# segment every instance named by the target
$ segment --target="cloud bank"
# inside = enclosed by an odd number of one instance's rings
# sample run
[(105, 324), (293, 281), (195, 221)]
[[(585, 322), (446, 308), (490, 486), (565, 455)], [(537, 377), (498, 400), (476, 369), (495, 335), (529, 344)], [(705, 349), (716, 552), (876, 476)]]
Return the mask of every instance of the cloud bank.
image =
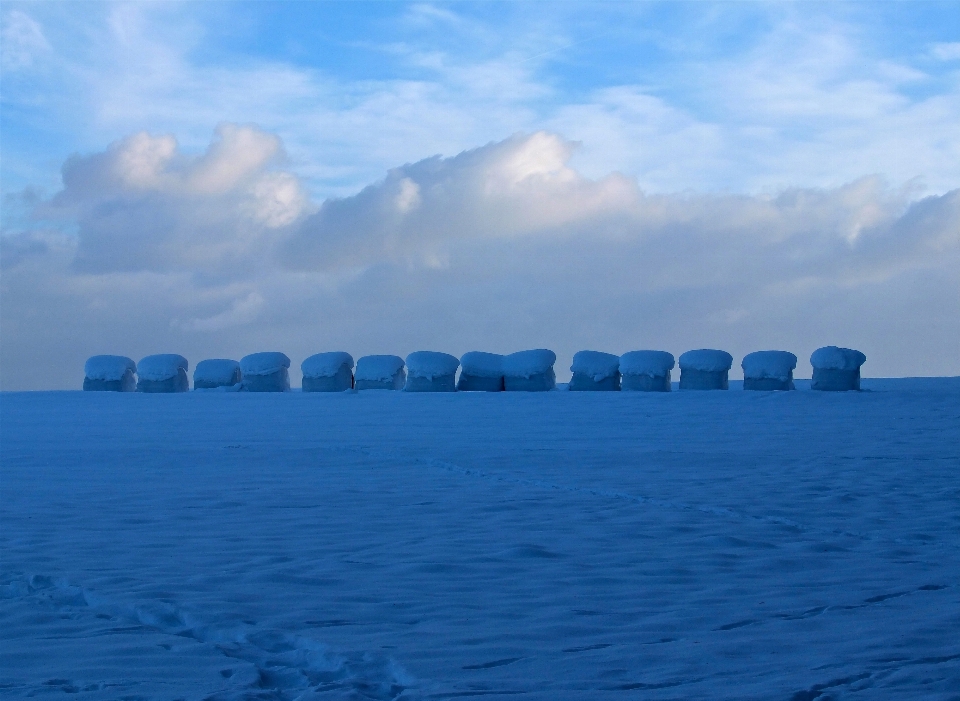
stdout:
[(578, 146), (549, 131), (521, 134), (446, 158), (438, 156), (400, 166), (353, 196), (314, 202), (288, 165), (280, 138), (253, 126), (222, 124), (204, 154), (185, 153), (171, 135), (134, 134), (95, 154), (70, 157), (62, 167), (63, 190), (33, 206), (33, 226), (2, 235), (1, 383), (3, 390), (78, 387), (87, 355), (181, 352), (194, 364), (205, 357), (236, 357), (259, 350), (284, 350), (295, 362), (322, 349), (405, 354), (417, 349), (506, 351), (545, 346), (558, 351), (561, 378), (575, 351), (588, 348), (618, 353), (646, 347), (679, 352), (696, 347), (720, 347), (739, 357), (752, 350), (783, 347), (803, 358), (821, 344), (851, 345), (867, 353), (866, 375), (960, 374), (960, 189), (922, 199), (910, 188), (891, 188), (879, 177), (864, 177), (832, 189), (793, 188), (768, 196), (719, 194), (649, 194), (631, 177), (616, 173), (591, 179), (571, 165)]

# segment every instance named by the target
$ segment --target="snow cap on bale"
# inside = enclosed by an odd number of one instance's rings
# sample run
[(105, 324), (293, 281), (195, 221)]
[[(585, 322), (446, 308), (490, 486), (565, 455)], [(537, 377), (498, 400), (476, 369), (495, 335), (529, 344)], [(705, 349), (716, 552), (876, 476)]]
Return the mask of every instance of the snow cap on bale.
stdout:
[(569, 387), (570, 391), (618, 391), (620, 387), (619, 356), (597, 351), (584, 350), (577, 352), (574, 356), (571, 368), (573, 375)]
[(187, 375), (189, 364), (186, 358), (177, 354), (158, 354), (145, 357), (137, 364), (139, 381), (137, 387), (138, 392), (161, 393), (183, 392), (189, 390), (189, 382)]
[(137, 373), (136, 363), (128, 357), (112, 355), (97, 355), (89, 358), (86, 362), (84, 367), (85, 377), (92, 380), (117, 381), (121, 380), (127, 371)]
[(162, 381), (177, 376), (181, 368), (185, 373), (189, 368), (189, 364), (186, 358), (177, 354), (158, 354), (145, 357), (137, 365), (139, 378), (143, 380)]
[(193, 377), (195, 390), (226, 388), (231, 388), (236, 386), (241, 382), (242, 376), (239, 362), (231, 359), (206, 359), (199, 362), (195, 368)]
[(386, 380), (390, 379), (400, 370), (404, 368), (404, 360), (398, 356), (392, 355), (371, 355), (360, 358), (357, 364), (356, 377), (357, 380)]
[(556, 385), (555, 375), (553, 367), (556, 360), (555, 352), (545, 349), (536, 349), (517, 352), (506, 356), (503, 362), (505, 385), (506, 391), (545, 391), (554, 389)]
[(280, 352), (259, 352), (242, 357), (240, 363), (242, 378), (242, 389), (246, 391), (259, 392), (284, 392), (290, 389), (288, 369), (290, 365), (290, 360), (286, 355)]
[(793, 373), (798, 360), (794, 354), (784, 351), (771, 350), (753, 352), (744, 357), (741, 364), (744, 374), (744, 390), (794, 390)]
[(810, 358), (811, 365), (816, 369), (847, 370), (845, 371), (858, 370), (866, 361), (866, 357), (861, 351), (833, 346), (826, 346), (815, 350)]
[(408, 355), (406, 359), (406, 365), (408, 376), (420, 377), (428, 379), (455, 374), (460, 365), (459, 359), (454, 356), (445, 353), (430, 351), (417, 351)]
[(125, 356), (107, 355), (98, 355), (90, 357), (86, 362), (84, 368), (85, 375), (83, 385), (83, 391), (105, 391), (128, 392), (135, 391), (136, 387), (135, 375), (137, 368), (133, 360)]
[(303, 392), (342, 392), (352, 389), (354, 380), (353, 373), (354, 362), (351, 355), (345, 352), (325, 352), (310, 356), (301, 363)]
[(472, 351), (463, 355), (460, 361), (462, 373), (468, 374), (475, 377), (484, 377), (491, 378), (502, 377), (504, 373), (504, 355), (477, 351)]
[(404, 391), (413, 391), (436, 392), (443, 391), (456, 391), (456, 372), (461, 362), (454, 356), (442, 352), (424, 351), (418, 351), (410, 354), (406, 357), (407, 377)]
[(625, 353), (620, 358), (619, 369), (622, 375), (644, 375), (652, 377), (661, 377), (668, 376), (675, 365), (674, 355), (664, 351), (650, 350), (639, 350)]
[(284, 353), (278, 352), (258, 352), (243, 357), (240, 362), (241, 370), (244, 376), (261, 376), (270, 375), (277, 372), (282, 369), (288, 369), (290, 366), (290, 360)]
[(640, 350), (625, 353), (620, 357), (621, 389), (631, 391), (644, 391), (667, 392), (671, 391), (671, 371), (675, 365), (674, 355), (664, 351), (650, 350)]
[(344, 365), (351, 371), (354, 366), (354, 361), (351, 355), (345, 352), (325, 352), (313, 355), (305, 359), (301, 364), (301, 369), (304, 377), (318, 378), (325, 377), (332, 377), (338, 374)]
[(362, 357), (357, 362), (355, 377), (355, 386), (357, 390), (368, 389), (381, 389), (398, 390), (403, 388), (406, 377), (404, 360), (398, 356), (392, 355), (371, 355)]
[(503, 368), (505, 376), (516, 378), (529, 378), (552, 369), (556, 361), (556, 356), (553, 351), (545, 349), (537, 349), (516, 352), (506, 356), (503, 361)]
[(732, 365), (733, 359), (731, 355), (725, 351), (710, 349), (701, 349), (684, 352), (679, 359), (679, 365), (681, 370), (680, 389), (713, 390), (728, 390), (728, 372)]
[(818, 348), (811, 356), (810, 361), (813, 368), (813, 375), (811, 383), (811, 389), (829, 391), (847, 391), (860, 389), (860, 368), (866, 360), (866, 356), (859, 351), (851, 349), (832, 346)]
[(713, 372), (728, 371), (732, 367), (733, 357), (728, 353), (722, 350), (706, 349), (688, 351), (682, 354), (679, 359), (679, 366), (681, 370), (686, 369), (697, 370), (705, 372)]
[(619, 371), (620, 358), (615, 355), (603, 352), (585, 350), (577, 352), (574, 356), (571, 371), (576, 374), (581, 374), (597, 382), (616, 375)]
[(504, 355), (477, 351), (472, 351), (463, 355), (460, 360), (461, 371), (457, 386), (458, 391), (504, 391)]
[(763, 378), (778, 379), (784, 382), (792, 377), (792, 371), (796, 368), (797, 358), (793, 353), (784, 351), (771, 350), (753, 352), (745, 356), (741, 363), (745, 378), (761, 379)]

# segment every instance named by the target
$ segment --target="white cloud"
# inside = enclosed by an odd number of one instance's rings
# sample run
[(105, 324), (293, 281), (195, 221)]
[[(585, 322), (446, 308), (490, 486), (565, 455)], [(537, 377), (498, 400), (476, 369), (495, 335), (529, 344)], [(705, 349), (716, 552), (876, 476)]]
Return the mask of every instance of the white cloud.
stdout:
[(944, 61), (953, 61), (960, 60), (960, 42), (948, 42), (946, 43), (936, 43), (932, 45), (931, 52), (937, 59)]
[(0, 66), (6, 71), (15, 71), (31, 67), (37, 58), (50, 52), (51, 48), (40, 24), (27, 14), (19, 10), (12, 10), (3, 14), (2, 19), (2, 30), (0, 30)]
[(283, 153), (279, 138), (253, 127), (225, 124), (218, 126), (215, 139), (203, 155), (193, 157), (180, 151), (174, 137), (139, 133), (121, 140), (99, 154), (71, 157), (63, 166), (63, 190), (39, 210), (44, 217), (74, 216), (80, 233), (75, 266), (88, 272), (199, 269), (227, 276), (245, 273), (261, 264), (280, 228), (296, 220), (309, 204), (296, 176), (273, 169)]
[(169, 136), (131, 135), (101, 153), (73, 158), (64, 165), (64, 189), (37, 211), (58, 213), (76, 233), (8, 232), (2, 237), (2, 388), (76, 387), (85, 356), (100, 352), (124, 353), (137, 358), (152, 352), (180, 351), (195, 363), (205, 357), (236, 357), (262, 349), (282, 349), (296, 361), (322, 349), (344, 348), (356, 354), (435, 348), (459, 354), (475, 348), (502, 352), (545, 345), (558, 351), (561, 378), (573, 352), (587, 347), (618, 352), (656, 346), (677, 353), (692, 347), (723, 347), (738, 356), (759, 348), (782, 347), (803, 356), (827, 342), (858, 347), (868, 354), (867, 374), (957, 374), (960, 325), (960, 190), (920, 199), (910, 188), (890, 188), (878, 177), (864, 177), (835, 188), (790, 188), (774, 195), (650, 194), (632, 178), (615, 173), (591, 179), (570, 164), (577, 146), (550, 132), (519, 135), (447, 158), (434, 157), (398, 167), (354, 196), (311, 205), (294, 174), (276, 169), (283, 147), (275, 136), (250, 127), (223, 125), (209, 150), (200, 155), (185, 154)]
[(233, 300), (229, 308), (220, 313), (209, 317), (192, 319), (185, 322), (174, 320), (170, 325), (175, 328), (179, 327), (192, 331), (218, 331), (235, 326), (249, 324), (257, 320), (264, 308), (265, 300), (257, 291), (252, 291), (247, 296)]

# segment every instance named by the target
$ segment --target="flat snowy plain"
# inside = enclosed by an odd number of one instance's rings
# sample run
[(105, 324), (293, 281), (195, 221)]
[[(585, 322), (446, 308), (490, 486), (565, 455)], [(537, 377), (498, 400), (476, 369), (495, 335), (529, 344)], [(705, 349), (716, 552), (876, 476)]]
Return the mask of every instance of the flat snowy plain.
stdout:
[(173, 699), (507, 698), (550, 699), (960, 699), (960, 378), (867, 381), (859, 393), (782, 392), (675, 392), (671, 393), (407, 394), (399, 392), (157, 395), (64, 392), (0, 394), (2, 481), (0, 596), (0, 695), (6, 698)]

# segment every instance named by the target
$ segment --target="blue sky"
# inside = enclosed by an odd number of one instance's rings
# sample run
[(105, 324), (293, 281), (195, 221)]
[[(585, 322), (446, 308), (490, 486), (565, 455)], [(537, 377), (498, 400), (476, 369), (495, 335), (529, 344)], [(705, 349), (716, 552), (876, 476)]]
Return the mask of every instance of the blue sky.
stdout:
[[(459, 234), (506, 204), (477, 198), (492, 187), (476, 168), (528, 193), (514, 213), (488, 222), (547, 248), (528, 247), (529, 267), (499, 267), (481, 293), (492, 345), (584, 343), (639, 344), (597, 323), (593, 337), (561, 339), (563, 280), (532, 271), (551, 255), (560, 268), (574, 266), (588, 240), (603, 248), (669, 231), (675, 256), (710, 226), (692, 223), (685, 211), (718, 211), (702, 219), (728, 237), (739, 227), (809, 246), (809, 256), (830, 256), (820, 234), (829, 233), (862, 256), (816, 283), (850, 291), (885, 280), (888, 294), (932, 311), (953, 303), (949, 272), (934, 292), (906, 279), (951, 261), (952, 204), (960, 174), (960, 10), (951, 2), (713, 3), (283, 3), (4, 3), (2, 10), (2, 167), (5, 323), (28, 340), (0, 343), (7, 357), (49, 353), (48, 364), (69, 362), (48, 347), (57, 339), (28, 321), (44, 311), (30, 285), (61, 290), (48, 304), (75, 304), (79, 328), (101, 328), (149, 274), (194, 293), (166, 300), (163, 314), (132, 319), (117, 338), (140, 338), (131, 355), (164, 338), (196, 353), (231, 352), (277, 300), (295, 306), (342, 303), (343, 322), (327, 319), (322, 333), (295, 316), (280, 336), (307, 350), (309, 333), (362, 350), (389, 342), (359, 330), (370, 307), (344, 301), (394, 278), (383, 294), (408, 302), (427, 284), (436, 315), (455, 314), (448, 301), (467, 294), (463, 269), (453, 280), (424, 282), (473, 256), (504, 260), (503, 238)], [(721, 290), (740, 289), (740, 300), (765, 300), (774, 282), (757, 275), (749, 291), (732, 268), (711, 293), (678, 271), (671, 302), (612, 278), (602, 288), (583, 278), (597, 305), (625, 305), (637, 319), (658, 318), (661, 346), (697, 342), (683, 333), (677, 315), (694, 313), (724, 327), (713, 343), (747, 343), (745, 328), (771, 328), (765, 343), (776, 345), (781, 304), (714, 303)], [(447, 332), (410, 318), (393, 343), (448, 345), (460, 353), (483, 340), (473, 333)], [(934, 355), (960, 338), (957, 324), (929, 318), (927, 372), (960, 371)], [(941, 203), (945, 218), (927, 239), (898, 223), (925, 197)], [(349, 211), (378, 198), (397, 204), (413, 226)], [(796, 320), (809, 316), (809, 276), (780, 271), (781, 284), (796, 287)], [(860, 240), (862, 231), (905, 237), (878, 260)], [(497, 329), (508, 289), (530, 301), (531, 309)], [(878, 314), (865, 300), (856, 310), (837, 311), (830, 328), (851, 329), (848, 317)], [(150, 233), (114, 229), (120, 221), (169, 222)], [(153, 250), (167, 264), (139, 263), (117, 251)], [(62, 181), (68, 171), (105, 185), (100, 193)], [(460, 200), (433, 197), (425, 183), (437, 188), (459, 183)], [(103, 333), (84, 335), (76, 354), (98, 349)], [(563, 197), (583, 205), (566, 219), (554, 216)], [(194, 227), (189, 220), (213, 206), (223, 217)], [(803, 326), (794, 336), (803, 339), (831, 335)], [(596, 310), (576, 308), (572, 317), (596, 320)], [(336, 249), (336, 270), (316, 256)], [(328, 198), (346, 198), (333, 220)], [(888, 319), (872, 335), (902, 328)], [(125, 173), (122, 187), (102, 169)], [(755, 213), (773, 201), (775, 214)]]
[[(888, 128), (949, 128), (930, 113), (932, 105), (948, 96), (955, 107), (960, 57), (960, 11), (950, 2), (816, 3), (455, 3), (451, 4), (258, 2), (113, 5), (108, 3), (9, 3), (4, 3), (3, 192), (34, 184), (56, 190), (59, 166), (69, 153), (93, 151), (135, 130), (175, 134), (186, 149), (203, 150), (218, 122), (254, 123), (281, 136), (291, 159), (317, 197), (354, 192), (396, 165), (438, 153), (450, 155), (518, 132), (550, 127), (583, 144), (580, 162), (594, 176), (618, 169), (638, 177), (655, 190), (712, 189), (751, 191), (800, 184), (836, 184), (852, 174), (806, 162), (801, 151), (842, 150), (865, 172), (877, 172), (898, 182), (917, 176), (938, 191), (951, 187), (947, 171), (938, 163), (900, 164), (882, 154)], [(656, 160), (661, 154), (682, 159), (690, 168), (671, 170)], [(789, 170), (759, 151), (795, 158)], [(688, 146), (654, 142), (684, 138)], [(640, 106), (638, 96), (655, 102)]]

